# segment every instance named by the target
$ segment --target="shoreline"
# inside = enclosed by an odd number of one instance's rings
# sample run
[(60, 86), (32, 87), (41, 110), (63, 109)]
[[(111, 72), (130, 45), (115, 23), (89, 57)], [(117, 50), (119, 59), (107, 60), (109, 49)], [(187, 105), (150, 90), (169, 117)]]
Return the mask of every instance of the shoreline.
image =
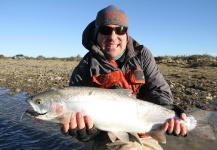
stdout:
[[(26, 92), (28, 96), (51, 88), (58, 88), (68, 86), (70, 77), (73, 70), (79, 62), (74, 60), (47, 60), (25, 59), (0, 59), (1, 64), (0, 67), (0, 86), (12, 90), (7, 94), (12, 96), (12, 95), (17, 93)], [(217, 78), (216, 74), (217, 70), (217, 67), (199, 67), (191, 68), (180, 65), (169, 64), (163, 63), (159, 63), (158, 66), (161, 72), (166, 80), (169, 84), (171, 88), (172, 93), (174, 97), (174, 104), (180, 105), (182, 107), (187, 110), (193, 107), (195, 107), (206, 110), (217, 110)]]

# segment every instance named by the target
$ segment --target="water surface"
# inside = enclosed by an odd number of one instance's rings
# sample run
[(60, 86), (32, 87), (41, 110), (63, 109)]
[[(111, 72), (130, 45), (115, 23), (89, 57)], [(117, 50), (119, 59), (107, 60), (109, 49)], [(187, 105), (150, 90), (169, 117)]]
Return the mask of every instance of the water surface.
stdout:
[(32, 118), (28, 116), (24, 117), (20, 123), (20, 118), (22, 114), (29, 106), (25, 101), (26, 97), (27, 99), (26, 93), (18, 94), (13, 96), (9, 96), (6, 94), (9, 90), (0, 89), (0, 146), (0, 150), (7, 150), (11, 149), (16, 150), (30, 150), (28, 149), (35, 150), (43, 149), (56, 150), (76, 150), (83, 149), (82, 144), (78, 142), (74, 139), (70, 137), (62, 135), (60, 132), (60, 125), (47, 122), (43, 121), (36, 121)]
[[(70, 137), (65, 136), (60, 133), (60, 125), (47, 122), (43, 121), (36, 121), (32, 118), (27, 116), (24, 117), (20, 123), (20, 118), (23, 112), (28, 109), (29, 105), (25, 101), (26, 97), (27, 99), (26, 93), (17, 94), (13, 96), (8, 96), (6, 93), (10, 90), (0, 88), (0, 150), (6, 150), (10, 149), (17, 150), (25, 150), (29, 149), (34, 150), (42, 149), (57, 150), (79, 150), (83, 149), (83, 145), (76, 140)], [(180, 138), (167, 136), (167, 144), (162, 144), (162, 147), (166, 150), (196, 150), (194, 149), (201, 150), (212, 150), (216, 149), (217, 145), (217, 141), (211, 141), (197, 138), (189, 135), (187, 138)]]

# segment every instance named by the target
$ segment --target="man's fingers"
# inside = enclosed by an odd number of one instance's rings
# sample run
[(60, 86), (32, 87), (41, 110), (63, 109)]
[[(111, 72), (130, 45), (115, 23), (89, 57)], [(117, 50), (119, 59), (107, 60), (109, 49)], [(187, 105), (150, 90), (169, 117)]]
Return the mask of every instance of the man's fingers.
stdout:
[(94, 125), (92, 120), (91, 120), (89, 116), (82, 116), (84, 115), (80, 112), (74, 113), (76, 112), (72, 112), (70, 118), (70, 122), (66, 124), (63, 124), (61, 130), (63, 134), (66, 133), (68, 133), (73, 136), (77, 136), (77, 131), (79, 131), (79, 136), (81, 132), (82, 134), (82, 131), (85, 131), (86, 133), (86, 129), (91, 132), (92, 132), (93, 129), (95, 133), (96, 128), (95, 130)]
[(169, 126), (169, 123), (167, 122), (165, 122), (162, 127), (162, 131), (163, 130), (166, 132)]
[(174, 133), (177, 135), (181, 134), (180, 133), (180, 124), (179, 120), (175, 120), (174, 122), (175, 124), (174, 129)]
[(185, 126), (183, 125), (185, 124), (180, 124), (181, 131), (181, 135), (184, 136), (187, 134), (187, 130)]
[[(187, 135), (187, 130), (183, 123), (180, 123), (180, 132), (182, 133), (179, 133), (183, 136)], [(180, 115), (180, 119), (185, 120), (186, 120), (187, 116), (185, 113), (183, 113)]]
[(162, 129), (169, 135), (179, 136), (182, 135), (184, 137), (188, 136), (187, 135), (187, 130), (183, 123), (182, 122), (181, 120), (187, 119), (186, 118), (186, 114), (184, 113), (182, 113), (180, 117), (181, 121), (180, 119), (179, 121), (179, 119), (174, 119), (172, 118), (167, 121), (169, 122), (164, 123)]
[(89, 116), (84, 116), (84, 121), (86, 125), (87, 129), (92, 129), (93, 127), (93, 123), (91, 119), (90, 120)]
[(174, 119), (171, 118), (168, 122), (169, 123), (168, 128), (168, 133), (172, 133), (174, 129)]
[(70, 130), (71, 129), (75, 129), (77, 126), (76, 118), (76, 114), (73, 112), (72, 111), (69, 125)]
[(185, 113), (183, 113), (180, 115), (180, 119), (185, 120), (186, 120), (186, 116), (187, 117)]
[(64, 133), (68, 133), (69, 127), (70, 129), (70, 124), (68, 123), (64, 124), (62, 124), (61, 131)]
[(69, 124), (67, 123), (68, 124), (63, 124), (61, 129), (63, 133), (67, 133), (69, 129)]
[(82, 113), (78, 112), (76, 115), (77, 126), (79, 130), (83, 129), (85, 126), (84, 118), (83, 117)]

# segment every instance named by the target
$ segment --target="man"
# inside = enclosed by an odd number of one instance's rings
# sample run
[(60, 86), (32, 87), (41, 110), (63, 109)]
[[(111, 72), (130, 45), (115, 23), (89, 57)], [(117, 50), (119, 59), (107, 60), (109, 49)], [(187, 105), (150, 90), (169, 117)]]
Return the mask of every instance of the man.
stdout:
[[(174, 110), (179, 115), (181, 119), (185, 119), (186, 115), (180, 107), (172, 105), (173, 99), (169, 86), (164, 79), (157, 66), (153, 56), (148, 49), (136, 42), (128, 33), (128, 20), (125, 12), (116, 7), (111, 5), (98, 12), (96, 19), (87, 26), (83, 33), (82, 42), (85, 48), (89, 50), (89, 51), (74, 70), (70, 80), (70, 86), (91, 86), (103, 88), (122, 88), (131, 89), (137, 98), (164, 106)], [(130, 134), (130, 142), (126, 144), (118, 140), (112, 144), (105, 131), (100, 131), (94, 127), (94, 123), (89, 116), (84, 116), (79, 112), (72, 112), (71, 119), (69, 124), (64, 124), (61, 129), (63, 133), (68, 133), (84, 143), (86, 149), (128, 149), (132, 148), (139, 149), (162, 149), (156, 140), (153, 139), (146, 134)], [(177, 120), (171, 119), (163, 125), (162, 129), (169, 134), (186, 136), (187, 134), (186, 128)]]

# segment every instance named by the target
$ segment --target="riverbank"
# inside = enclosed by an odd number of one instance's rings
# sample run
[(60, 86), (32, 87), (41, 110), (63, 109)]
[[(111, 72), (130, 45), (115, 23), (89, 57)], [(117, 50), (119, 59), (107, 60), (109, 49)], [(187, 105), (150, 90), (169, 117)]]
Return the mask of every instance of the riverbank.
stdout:
[[(44, 59), (40, 60), (34, 59), (17, 59), (5, 58), (0, 60), (0, 86), (3, 87), (8, 88), (11, 90), (7, 95), (12, 95), (15, 93), (26, 92), (30, 95), (48, 89), (55, 87), (57, 88), (60, 87), (68, 86), (70, 76), (73, 70), (79, 61), (74, 60), (60, 59), (53, 60), (51, 59)], [(184, 64), (180, 63), (170, 63), (158, 61), (159, 68), (167, 81), (171, 87), (175, 102), (173, 103), (180, 105), (186, 109), (193, 107), (197, 107), (206, 110), (217, 110), (217, 75), (216, 77), (217, 67), (215, 66), (195, 66), (189, 67)]]

